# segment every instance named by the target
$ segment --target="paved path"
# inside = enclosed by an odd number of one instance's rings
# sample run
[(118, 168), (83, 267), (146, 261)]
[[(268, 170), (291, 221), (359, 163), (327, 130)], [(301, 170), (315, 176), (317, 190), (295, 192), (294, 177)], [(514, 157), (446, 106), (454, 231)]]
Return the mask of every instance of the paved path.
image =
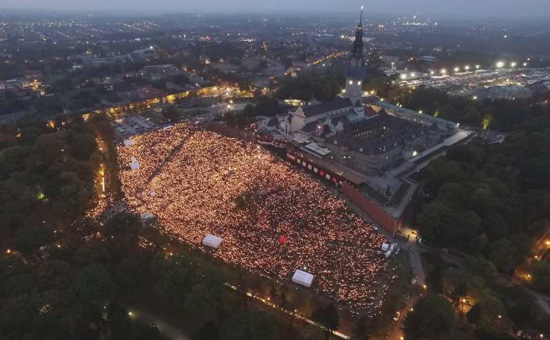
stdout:
[(540, 306), (546, 313), (546, 314), (550, 314), (550, 307), (549, 302), (550, 300), (548, 296), (544, 294), (534, 291), (530, 289), (527, 289), (535, 298)]
[(421, 296), (413, 296), (407, 300), (405, 307), (401, 311), (400, 317), (397, 321), (393, 321), (393, 324), (389, 331), (389, 333), (386, 337), (387, 340), (400, 340), (404, 338), (404, 334), (403, 330), (404, 326), (404, 322), (406, 318), (408, 313), (412, 311), (413, 307), (420, 297)]
[(173, 340), (191, 340), (191, 338), (182, 332), (180, 329), (165, 321), (160, 317), (146, 311), (133, 307), (129, 306), (125, 306), (128, 310), (128, 311), (132, 313), (132, 317), (149, 325), (155, 324), (161, 333), (166, 336)]
[(422, 286), (426, 285), (425, 278), (425, 274), (422, 263), (420, 252), (417, 245), (409, 243), (410, 247), (409, 248), (409, 256), (411, 267), (416, 278), (416, 284)]

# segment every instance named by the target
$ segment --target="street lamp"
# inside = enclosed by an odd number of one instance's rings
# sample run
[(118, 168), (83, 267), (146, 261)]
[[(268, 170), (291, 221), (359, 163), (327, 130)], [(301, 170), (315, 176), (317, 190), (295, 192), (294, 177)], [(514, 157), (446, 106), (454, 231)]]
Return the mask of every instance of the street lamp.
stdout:
[(460, 68), (459, 67), (455, 67), (454, 70), (454, 72), (459, 72), (460, 70)]
[(465, 70), (469, 70), (470, 68), (469, 64), (468, 66), (467, 64), (464, 68)]
[(503, 61), (499, 61), (496, 63), (496, 67), (499, 68), (500, 68), (504, 67), (505, 63)]
[(512, 62), (510, 65), (510, 67), (514, 68), (514, 66), (515, 68), (517, 64), (516, 63), (516, 62)]
[(480, 65), (476, 65), (475, 68), (478, 69), (480, 68)]
[(447, 72), (447, 70), (445, 69), (441, 69), (440, 73), (441, 71), (441, 74), (446, 74)]

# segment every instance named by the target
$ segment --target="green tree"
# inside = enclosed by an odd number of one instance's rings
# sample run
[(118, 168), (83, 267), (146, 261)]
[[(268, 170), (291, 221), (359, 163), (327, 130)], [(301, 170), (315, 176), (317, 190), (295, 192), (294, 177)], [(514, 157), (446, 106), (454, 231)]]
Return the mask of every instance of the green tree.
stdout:
[(73, 292), (78, 299), (88, 302), (99, 302), (110, 297), (116, 288), (114, 281), (111, 276), (111, 275), (103, 265), (99, 264), (92, 264), (78, 271), (73, 284)]
[(183, 310), (185, 307), (186, 299), (189, 293), (192, 283), (190, 269), (184, 264), (187, 263), (187, 259), (174, 256), (175, 257), (165, 258), (159, 255), (154, 260), (151, 265), (151, 269), (156, 277), (156, 281), (154, 289), (156, 294), (176, 310)]
[(421, 234), (427, 241), (441, 244), (446, 233), (446, 229), (452, 222), (455, 216), (455, 210), (447, 203), (436, 200), (426, 205), (418, 217), (418, 226)]
[(431, 251), (429, 255), (429, 261), (431, 268), (426, 277), (426, 282), (429, 289), (434, 291), (438, 293), (442, 293), (443, 287), (443, 283), (445, 272), (445, 264), (442, 259), (439, 253)]
[(449, 333), (453, 327), (455, 322), (453, 309), (450, 303), (444, 298), (437, 294), (430, 293), (417, 301), (412, 312), (407, 315), (404, 325), (404, 332), (407, 340), (425, 340), (445, 338)]
[(496, 297), (491, 295), (486, 294), (481, 297), (479, 301), (472, 309), (476, 307), (475, 315), (468, 315), (468, 320), (476, 324), (480, 330), (488, 334), (497, 335), (503, 335), (508, 333), (511, 327), (510, 321), (506, 316), (506, 309), (500, 300)]
[(241, 340), (245, 339), (250, 340), (273, 340), (278, 339), (280, 335), (279, 326), (275, 320), (266, 314), (260, 311), (240, 311), (242, 312), (235, 313), (225, 322), (220, 332), (220, 339), (229, 340)]
[(498, 273), (497, 269), (493, 263), (479, 256), (476, 257), (472, 257), (468, 258), (466, 262), (466, 266), (468, 270), (471, 274), (479, 277), (483, 279), (487, 285), (495, 284), (498, 278)]
[(132, 330), (133, 332), (132, 321), (128, 315), (128, 311), (122, 306), (112, 301), (107, 308), (107, 323), (109, 328), (111, 332), (109, 338), (114, 340), (119, 339), (129, 339), (133, 338)]
[(331, 303), (326, 305), (320, 305), (315, 308), (312, 314), (312, 319), (318, 322), (327, 328), (326, 337), (327, 340), (332, 332), (338, 329), (340, 320), (339, 321), (339, 316), (337, 308), (334, 304)]
[(30, 255), (53, 240), (53, 231), (47, 227), (41, 226), (36, 227), (29, 226), (20, 229), (16, 231), (12, 240), (13, 247), (20, 252), (25, 255)]
[(74, 274), (70, 264), (67, 262), (59, 260), (54, 260), (45, 262), (38, 268), (37, 275), (37, 281), (43, 290), (50, 289), (62, 291), (67, 289), (70, 285), (74, 278)]
[(217, 340), (221, 338), (219, 336), (220, 330), (219, 326), (215, 323), (213, 322), (207, 322), (197, 329), (194, 333), (192, 337), (192, 340)]
[(516, 248), (514, 244), (513, 245), (509, 239), (501, 239), (491, 244), (489, 252), (489, 259), (502, 271), (509, 273), (513, 272), (517, 265), (519, 264), (517, 259), (515, 256), (516, 252)]
[(139, 231), (142, 229), (142, 225), (138, 216), (128, 212), (120, 212), (108, 220), (102, 230), (103, 235), (108, 239), (114, 240), (118, 243), (121, 243), (125, 246), (132, 246), (136, 244), (138, 240)]
[(533, 265), (532, 274), (533, 278), (532, 285), (533, 288), (542, 291), (550, 291), (550, 264), (542, 261), (538, 261)]

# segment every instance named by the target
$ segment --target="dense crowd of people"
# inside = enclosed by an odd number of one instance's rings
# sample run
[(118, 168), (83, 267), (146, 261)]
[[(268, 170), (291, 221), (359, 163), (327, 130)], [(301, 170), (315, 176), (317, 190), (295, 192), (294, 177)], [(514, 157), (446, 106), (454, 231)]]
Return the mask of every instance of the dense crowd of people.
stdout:
[(120, 175), (127, 204), (139, 214), (151, 214), (159, 220), (166, 232), (189, 244), (199, 247), (205, 235), (212, 234), (223, 238), (222, 245), (212, 254), (227, 263), (240, 266), (252, 272), (277, 280), (288, 281), (297, 268), (315, 274), (314, 289), (357, 311), (376, 311), (381, 304), (386, 285), (382, 277), (390, 269), (380, 247), (384, 239), (374, 228), (355, 215), (342, 199), (338, 199), (320, 184), (310, 179), (256, 146), (244, 144), (236, 140), (181, 124), (168, 129), (159, 130), (133, 137), (130, 143), (119, 146)]

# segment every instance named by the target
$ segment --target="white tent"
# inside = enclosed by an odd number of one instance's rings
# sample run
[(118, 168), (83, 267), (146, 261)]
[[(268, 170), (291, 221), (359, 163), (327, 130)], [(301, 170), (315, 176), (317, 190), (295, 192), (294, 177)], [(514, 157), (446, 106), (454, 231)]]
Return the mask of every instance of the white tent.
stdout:
[(143, 220), (147, 220), (153, 218), (153, 215), (152, 214), (148, 212), (145, 212), (141, 214), (140, 217)]
[(130, 168), (133, 170), (138, 170), (140, 167), (139, 163), (136, 158), (132, 156), (132, 159), (131, 157), (132, 162), (130, 164)]
[(387, 243), (383, 243), (381, 247), (381, 250), (385, 252), (390, 248), (390, 245)]
[(207, 234), (203, 239), (202, 241), (203, 245), (213, 248), (218, 248), (223, 240), (222, 238), (211, 234)]
[(130, 139), (126, 139), (125, 141), (124, 139), (124, 145), (127, 146), (132, 146), (133, 144), (133, 143)]
[(308, 287), (308, 288), (311, 287), (314, 277), (315, 276), (311, 274), (300, 270), (296, 270), (292, 278), (292, 282)]

